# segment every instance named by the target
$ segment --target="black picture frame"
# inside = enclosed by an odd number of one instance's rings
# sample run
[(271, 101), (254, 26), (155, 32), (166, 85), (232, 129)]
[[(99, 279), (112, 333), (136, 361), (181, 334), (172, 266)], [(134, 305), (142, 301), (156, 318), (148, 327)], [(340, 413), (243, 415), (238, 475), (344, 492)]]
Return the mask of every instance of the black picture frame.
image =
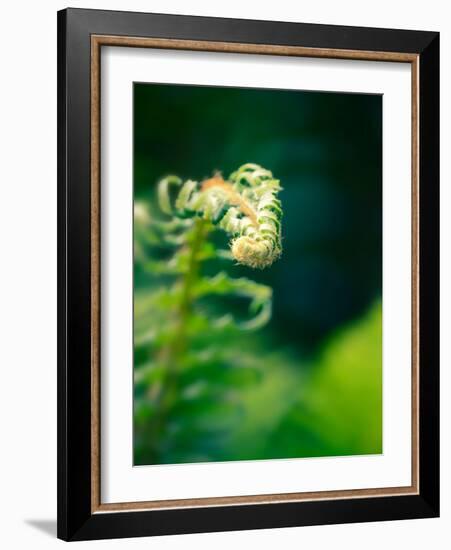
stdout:
[[(58, 11), (58, 537), (65, 540), (79, 540), (204, 532), (434, 517), (439, 516), (439, 33), (430, 32), (198, 17), (79, 9)], [(419, 492), (414, 495), (385, 496), (290, 502), (92, 513), (91, 368), (92, 339), (91, 310), (91, 35), (101, 35), (305, 47), (347, 51), (394, 52), (417, 55), (419, 65), (418, 99), (419, 103), (419, 202), (419, 387)]]

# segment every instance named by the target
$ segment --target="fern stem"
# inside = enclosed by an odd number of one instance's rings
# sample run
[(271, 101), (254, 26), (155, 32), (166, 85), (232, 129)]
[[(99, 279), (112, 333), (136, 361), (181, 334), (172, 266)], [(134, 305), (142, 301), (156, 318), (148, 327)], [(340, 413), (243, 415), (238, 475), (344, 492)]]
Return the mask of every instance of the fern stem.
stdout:
[[(176, 342), (180, 346), (181, 341), (186, 346), (186, 322), (191, 312), (193, 303), (192, 290), (198, 278), (201, 261), (199, 255), (202, 246), (209, 231), (207, 220), (198, 217), (195, 221), (192, 235), (192, 239), (190, 243), (190, 251), (187, 271), (182, 282), (182, 297), (178, 313), (179, 323), (178, 337), (176, 337)], [(184, 345), (181, 349), (177, 349), (178, 353), (184, 350)]]
[(200, 253), (203, 244), (210, 230), (209, 224), (206, 220), (199, 218), (195, 220), (188, 244), (189, 249), (188, 266), (186, 272), (181, 278), (178, 284), (181, 285), (181, 297), (179, 305), (175, 311), (176, 319), (176, 326), (173, 337), (166, 347), (161, 350), (160, 360), (164, 366), (164, 377), (158, 387), (154, 389), (154, 398), (157, 408), (151, 435), (152, 440), (151, 445), (154, 449), (155, 459), (158, 455), (158, 444), (168, 415), (173, 405), (177, 400), (177, 366), (187, 347), (187, 323), (192, 312), (194, 299), (192, 291), (198, 279), (201, 264)]

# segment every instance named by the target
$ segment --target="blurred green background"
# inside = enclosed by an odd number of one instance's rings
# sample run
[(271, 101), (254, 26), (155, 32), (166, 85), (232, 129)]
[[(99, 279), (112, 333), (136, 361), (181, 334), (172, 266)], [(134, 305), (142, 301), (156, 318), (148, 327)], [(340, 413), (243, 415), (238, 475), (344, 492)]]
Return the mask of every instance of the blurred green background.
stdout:
[[(157, 453), (151, 439), (153, 414), (145, 383), (135, 384), (134, 418), (134, 462), (138, 464), (341, 455), (380, 453), (382, 449), (382, 97), (377, 95), (230, 88), (134, 83), (134, 199), (147, 205), (152, 215), (157, 215), (155, 189), (157, 181), (170, 173), (200, 181), (219, 169), (225, 177), (247, 161), (263, 165), (281, 180), (283, 211), (283, 253), (281, 259), (263, 272), (237, 266), (227, 269), (232, 277), (244, 276), (273, 287), (273, 318), (264, 329), (252, 335), (216, 334), (217, 345), (243, 351), (243, 357), (233, 356), (228, 362), (247, 364), (247, 379), (240, 382), (225, 380), (219, 393), (215, 382), (206, 380), (201, 399), (181, 406), (169, 419)], [(135, 255), (135, 334), (153, 320), (144, 304), (161, 282), (142, 266), (142, 258)], [(147, 365), (152, 355), (152, 347), (135, 349), (135, 375)], [(215, 306), (240, 314), (243, 306), (230, 300)], [(213, 264), (208, 267), (213, 274), (219, 268)], [(135, 244), (140, 237), (135, 227)]]

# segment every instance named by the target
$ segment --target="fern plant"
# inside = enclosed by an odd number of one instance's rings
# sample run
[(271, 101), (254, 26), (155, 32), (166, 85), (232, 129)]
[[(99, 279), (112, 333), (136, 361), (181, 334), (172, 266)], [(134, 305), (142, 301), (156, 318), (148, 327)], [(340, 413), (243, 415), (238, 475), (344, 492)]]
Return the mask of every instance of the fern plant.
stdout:
[[(234, 397), (241, 386), (257, 382), (260, 369), (251, 353), (246, 352), (244, 335), (263, 327), (271, 318), (272, 288), (243, 277), (231, 277), (225, 269), (227, 263), (236, 263), (255, 269), (263, 269), (271, 265), (281, 254), (281, 227), (282, 209), (278, 194), (282, 187), (269, 171), (255, 164), (244, 164), (225, 181), (219, 173), (201, 183), (191, 180), (183, 181), (175, 176), (166, 177), (158, 184), (158, 204), (162, 214), (167, 217), (152, 215), (144, 203), (135, 203), (135, 263), (150, 277), (142, 291), (135, 291), (135, 463), (160, 463), (208, 460), (214, 459), (233, 422), (239, 419), (239, 410)], [(216, 297), (223, 300), (247, 299), (249, 314), (246, 319), (235, 319), (230, 311), (220, 311), (210, 303)], [(223, 232), (229, 240), (229, 250), (221, 249), (214, 240), (217, 232)], [(212, 274), (208, 267), (212, 264), (217, 269)]]

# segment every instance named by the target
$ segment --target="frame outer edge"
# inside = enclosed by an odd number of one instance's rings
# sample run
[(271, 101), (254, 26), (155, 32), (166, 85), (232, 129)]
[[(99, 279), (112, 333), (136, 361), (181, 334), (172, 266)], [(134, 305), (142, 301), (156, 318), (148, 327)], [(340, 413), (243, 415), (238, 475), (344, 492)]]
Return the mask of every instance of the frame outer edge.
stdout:
[(89, 86), (84, 85), (89, 82), (89, 43), (84, 40), (90, 26), (82, 25), (71, 8), (57, 12), (58, 32), (58, 215), (58, 475), (57, 537), (64, 540), (72, 540), (84, 525), (92, 518), (90, 508), (91, 478), (90, 463), (90, 406), (85, 407), (90, 401), (90, 293), (90, 179), (89, 174), (90, 154), (89, 150), (90, 134)]
[(58, 349), (57, 353), (58, 361), (57, 431), (58, 440), (57, 449), (58, 456), (57, 467), (57, 537), (67, 541), (67, 514), (68, 510), (67, 477), (67, 427), (66, 423), (67, 405), (65, 397), (66, 387), (66, 292), (66, 147), (67, 143), (66, 134), (67, 130), (66, 113), (66, 26), (67, 20), (65, 11), (59, 11), (57, 15), (57, 117), (58, 124), (57, 139), (57, 200), (58, 206), (57, 221), (58, 231), (57, 244), (58, 268), (57, 281)]
[[(108, 34), (134, 37), (175, 38), (186, 40), (225, 41), (217, 34), (233, 33), (233, 38), (225, 39), (226, 42), (239, 42), (252, 44), (291, 45), (295, 42), (310, 43), (309, 47), (325, 49), (342, 49), (341, 43), (353, 41), (355, 50), (365, 50), (419, 54), (426, 48), (436, 33), (429, 31), (324, 24), (235, 18), (225, 18), (184, 14), (151, 13), (79, 8), (66, 9), (74, 23), (81, 27), (90, 28), (90, 34)], [(318, 40), (318, 34), (323, 34), (326, 30), (328, 44), (324, 45), (324, 35)], [(108, 27), (106, 32), (98, 29)], [(120, 28), (116, 28), (120, 17)], [(267, 35), (263, 40), (261, 34)], [(399, 46), (402, 36), (402, 47)], [(133, 26), (133, 30), (129, 30), (129, 26)]]
[(440, 97), (439, 80), (440, 61), (439, 42), (439, 32), (434, 37), (420, 56), (420, 119), (419, 123), (420, 155), (420, 200), (422, 212), (420, 224), (420, 356), (421, 373), (420, 382), (420, 494), (429, 505), (434, 516), (440, 516), (440, 492), (439, 481), (440, 477), (439, 412), (439, 369), (440, 365), (439, 350), (439, 276), (439, 194), (440, 139), (439, 128), (440, 124), (439, 101)]

